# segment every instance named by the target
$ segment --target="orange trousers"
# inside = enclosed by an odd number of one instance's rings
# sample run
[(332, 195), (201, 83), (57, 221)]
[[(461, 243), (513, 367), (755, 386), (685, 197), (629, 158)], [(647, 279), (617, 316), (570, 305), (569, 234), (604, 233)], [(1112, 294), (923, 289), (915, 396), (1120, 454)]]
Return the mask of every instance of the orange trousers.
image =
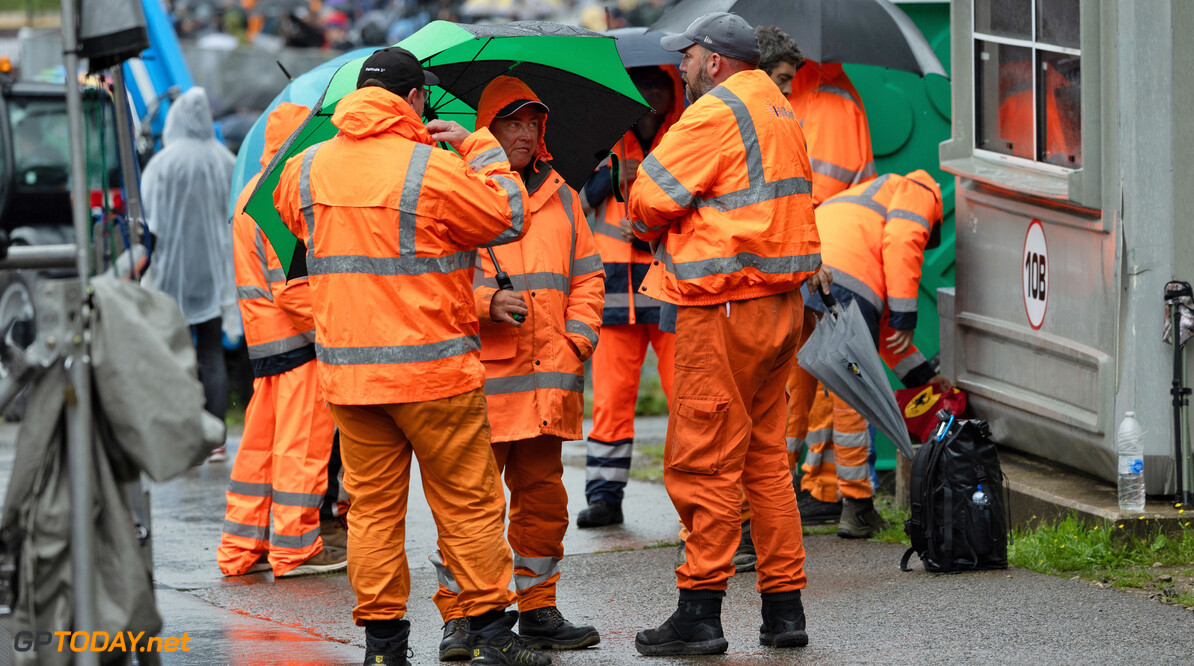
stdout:
[(241, 575), (266, 552), (275, 575), (283, 574), (321, 550), (319, 508), (327, 488), (327, 467), (332, 448), (334, 425), (318, 385), (315, 361), (283, 373), (254, 379), (254, 392), (246, 411), (244, 432), (231, 470), (225, 517), (217, 559), (221, 571), (228, 575)]
[(654, 349), (659, 362), (657, 368), (663, 392), (670, 398), (672, 394), (675, 334), (660, 331), (656, 323), (602, 326), (600, 342), (592, 355), (593, 423), (589, 436), (605, 443), (634, 438), (634, 419), (642, 368), (649, 343)]
[(828, 391), (797, 364), (793, 364), (788, 384), (791, 397), (786, 431), (790, 470), (794, 470), (805, 447), (809, 449), (802, 468), (801, 489), (809, 492), (815, 499), (826, 502), (836, 502), (842, 497), (865, 499), (873, 496), (868, 461), (870, 439), (865, 419), (836, 395)]
[[(562, 481), (562, 439), (554, 436), (542, 436), (521, 441), (494, 443), (493, 449), (499, 470), (503, 471), (506, 484), (510, 491), (508, 541), (513, 552), (514, 580), (520, 613), (556, 605), (556, 585), (560, 576), (559, 563), (564, 555), (563, 540), (568, 525), (567, 494)], [(459, 588), (442, 565), (442, 554), (437, 553), (432, 560), (439, 575), (440, 587), (433, 597), (445, 622), (465, 616), (458, 602)]]
[(739, 543), (743, 491), (752, 509), (752, 535), (758, 555), (757, 590), (769, 593), (802, 589), (806, 581), (803, 567), (805, 556), (795, 494), (788, 471), (784, 434), (786, 411), (785, 385), (798, 342), (802, 318), (802, 303), (799, 291), (711, 306), (678, 308), (674, 390), (677, 399), (672, 401), (665, 450), (664, 483), (689, 537), (685, 540), (686, 562), (676, 570), (678, 588), (723, 590), (734, 571), (731, 559)]
[(331, 405), (332, 416), (340, 430), (345, 488), (349, 496), (348, 577), (358, 602), (352, 613), (357, 626), (368, 620), (402, 619), (411, 588), (405, 546), (405, 526), (412, 453), (418, 458), (424, 491), (438, 528), (438, 546), (446, 566), (461, 590), (457, 601), (467, 617), (505, 608), (515, 601), (508, 588), (511, 578), (511, 556), (503, 534), (505, 500), (492, 450), (483, 389), (433, 401), (383, 405)]

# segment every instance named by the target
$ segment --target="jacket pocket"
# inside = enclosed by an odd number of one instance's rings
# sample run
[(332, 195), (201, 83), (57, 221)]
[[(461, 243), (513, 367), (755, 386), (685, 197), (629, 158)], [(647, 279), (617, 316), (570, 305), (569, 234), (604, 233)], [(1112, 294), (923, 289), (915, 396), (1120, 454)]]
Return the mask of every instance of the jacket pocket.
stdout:
[(681, 397), (678, 401), (674, 426), (670, 427), (665, 450), (665, 464), (668, 468), (687, 473), (709, 475), (718, 473), (725, 459), (727, 444), (727, 425), (729, 401), (723, 398)]
[(507, 335), (481, 336), (481, 342), (480, 357), (481, 361), (493, 361), (509, 359), (515, 356), (518, 346), (518, 335)]

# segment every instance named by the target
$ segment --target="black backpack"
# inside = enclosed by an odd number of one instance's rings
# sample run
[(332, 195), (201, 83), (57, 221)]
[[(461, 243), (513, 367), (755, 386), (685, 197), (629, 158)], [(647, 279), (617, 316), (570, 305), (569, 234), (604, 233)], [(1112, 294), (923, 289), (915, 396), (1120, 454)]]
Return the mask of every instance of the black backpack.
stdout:
[[(1007, 504), (1004, 493), (1005, 485), (997, 451), (991, 440), (988, 423), (978, 420), (961, 420), (944, 411), (939, 416), (942, 420), (932, 438), (918, 450), (913, 459), (910, 484), (911, 516), (904, 524), (912, 545), (904, 554), (900, 564), (902, 571), (909, 571), (908, 562), (913, 553), (919, 555), (927, 571), (944, 573), (966, 570), (1007, 568)], [(980, 487), (985, 499), (975, 496)]]

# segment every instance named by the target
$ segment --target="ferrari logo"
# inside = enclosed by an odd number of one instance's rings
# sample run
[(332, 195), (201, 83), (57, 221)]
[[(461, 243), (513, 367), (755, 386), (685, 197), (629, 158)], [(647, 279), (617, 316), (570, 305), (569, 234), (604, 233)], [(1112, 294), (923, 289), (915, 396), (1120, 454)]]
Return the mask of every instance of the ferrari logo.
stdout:
[(379, 655), (375, 655), (375, 663), (379, 664), (384, 663), (384, 656)]
[(904, 410), (905, 416), (910, 419), (918, 417), (928, 412), (937, 402), (940, 396), (934, 392), (932, 386), (927, 386), (910, 401), (906, 406)]

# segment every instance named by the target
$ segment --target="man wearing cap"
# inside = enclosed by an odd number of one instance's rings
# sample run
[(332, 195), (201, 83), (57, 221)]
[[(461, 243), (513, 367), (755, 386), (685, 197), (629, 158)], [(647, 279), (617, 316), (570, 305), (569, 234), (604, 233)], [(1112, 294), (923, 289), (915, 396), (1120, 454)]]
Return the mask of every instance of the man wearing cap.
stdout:
[(665, 451), (664, 482), (689, 536), (686, 542), (686, 561), (676, 569), (680, 599), (677, 610), (660, 627), (639, 632), (635, 647), (644, 655), (716, 654), (728, 648), (720, 623), (720, 610), (740, 534), (742, 492), (750, 502), (763, 620), (759, 641), (773, 647), (804, 646), (808, 641), (800, 592), (805, 585), (804, 556), (796, 498), (788, 473), (784, 433), (786, 403), (784, 387), (803, 321), (800, 287), (807, 279), (811, 288), (821, 288), (819, 243), (812, 209), (810, 171), (801, 129), (787, 100), (765, 72), (755, 69), (761, 55), (753, 27), (734, 14), (714, 13), (697, 18), (683, 34), (664, 37), (662, 47), (684, 53), (681, 64), (691, 105), (640, 167), (629, 201), (636, 236), (657, 245), (654, 263), (643, 284), (644, 293), (677, 306), (674, 390)]
[[(544, 139), (548, 108), (525, 83), (511, 76), (499, 76), (483, 90), (477, 109), (477, 127), (488, 127), (508, 155), (511, 168), (521, 173), (528, 191), (527, 213), (530, 229), (521, 240), (481, 254), (473, 285), (481, 336), (481, 358), (486, 370), (485, 390), (495, 458), (510, 491), (508, 541), (512, 549), (520, 635), (532, 647), (543, 649), (580, 649), (601, 642), (595, 627), (573, 625), (557, 610), (556, 589), (568, 521), (567, 496), (562, 480), (562, 442), (581, 438), (584, 401), (584, 365), (598, 342), (604, 291), (602, 262), (580, 207), (579, 196), (552, 168)], [(434, 598), (445, 622), (439, 657), (442, 661), (469, 657), (463, 610), (458, 603), (459, 588), (436, 554), (432, 556), (441, 584)]]
[[(446, 566), (461, 589), (458, 602), (469, 622), (470, 643), (478, 664), (548, 664), (550, 660), (527, 647), (512, 630), (515, 619), (504, 612), (510, 604), (511, 556), (503, 535), (504, 499), (489, 439), (472, 279), (476, 248), (516, 241), (525, 231), (526, 188), (487, 128), (470, 134), (458, 124), (439, 120), (422, 124), (426, 84), (438, 83), (408, 50), (393, 47), (375, 52), (362, 65), (356, 89), (340, 101), (331, 120), (340, 133), (288, 160), (273, 198), (281, 218), (306, 244), (314, 316), (319, 380), (340, 433), (345, 488), (351, 500), (348, 563), (349, 580), (358, 600), (353, 619), (366, 630), (366, 664), (404, 664), (410, 624), (404, 619), (410, 581), (405, 552), (405, 517), (412, 453), (417, 456), (427, 500), (439, 526), (438, 545)], [(435, 141), (447, 141), (461, 156), (432, 146)]]

